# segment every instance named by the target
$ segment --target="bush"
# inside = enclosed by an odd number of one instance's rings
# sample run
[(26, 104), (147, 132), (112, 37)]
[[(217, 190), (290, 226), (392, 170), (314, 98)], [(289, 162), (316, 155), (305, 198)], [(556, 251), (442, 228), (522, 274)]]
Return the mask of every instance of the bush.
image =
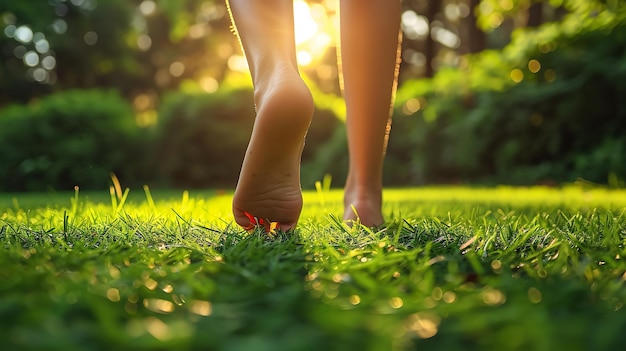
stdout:
[[(236, 184), (242, 162), (252, 129), (255, 115), (252, 90), (246, 89), (235, 90), (225, 89), (212, 94), (175, 92), (168, 95), (161, 106), (159, 113), (159, 124), (156, 130), (153, 161), (160, 181), (163, 185), (181, 188), (232, 187)], [(339, 123), (332, 113), (318, 109), (307, 136), (302, 162), (312, 159), (321, 145), (329, 138), (336, 124)], [(281, 131), (277, 131), (276, 137), (280, 137)]]
[(0, 189), (4, 191), (21, 191), (57, 189), (69, 190), (78, 185), (83, 189), (102, 189), (107, 187), (110, 180), (110, 173), (114, 172), (124, 179), (135, 172), (125, 166), (136, 164), (139, 147), (137, 143), (138, 132), (131, 107), (113, 91), (68, 91), (51, 95), (28, 105), (13, 105), (0, 112)]
[(303, 159), (301, 174), (302, 187), (311, 189), (314, 188), (316, 181), (321, 181), (327, 175), (332, 176), (332, 184), (336, 186), (343, 186), (347, 175), (348, 165), (349, 159), (347, 150), (347, 141), (345, 124), (341, 123), (330, 129), (331, 133), (324, 144), (320, 144), (310, 158)]
[(254, 115), (254, 108), (252, 102), (252, 95), (250, 91), (241, 90), (229, 92), (221, 91), (214, 94), (187, 93), (175, 92), (166, 96), (159, 110), (159, 121), (155, 137), (154, 156), (154, 166), (162, 183), (167, 186), (184, 187), (232, 186), (236, 180), (251, 129)]
[[(556, 183), (573, 181), (580, 177), (596, 182), (606, 183), (610, 174), (619, 178), (626, 177), (626, 153), (620, 152), (626, 144), (626, 99), (626, 64), (626, 20), (607, 21), (599, 19), (584, 22), (575, 30), (567, 30), (556, 23), (549, 23), (536, 30), (524, 30), (516, 33), (511, 44), (501, 52), (489, 51), (468, 58), (469, 69), (443, 69), (432, 80), (414, 81), (404, 84), (399, 92), (394, 125), (402, 125), (400, 133), (392, 132), (389, 163), (395, 164), (399, 171), (408, 173), (405, 178), (418, 182), (431, 183), (458, 181), (489, 182), (520, 184), (544, 182)], [(415, 113), (408, 107), (418, 99), (422, 109)]]

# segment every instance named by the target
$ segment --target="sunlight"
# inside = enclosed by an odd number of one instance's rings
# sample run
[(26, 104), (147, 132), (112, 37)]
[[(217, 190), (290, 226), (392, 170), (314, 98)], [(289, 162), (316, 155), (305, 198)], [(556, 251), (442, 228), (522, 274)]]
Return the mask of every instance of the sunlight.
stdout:
[(302, 44), (313, 37), (318, 31), (318, 26), (311, 15), (311, 12), (309, 6), (305, 1), (301, 0), (294, 1), (294, 15), (295, 35), (296, 45)]
[[(296, 55), (297, 61), (300, 66), (308, 66), (320, 61), (330, 47), (334, 46), (335, 17), (337, 13), (331, 2), (322, 4), (318, 3), (309, 4), (304, 0), (295, 0), (293, 6), (294, 14), (294, 32), (296, 48)], [(231, 54), (229, 47), (225, 46), (220, 52), (220, 56), (224, 56), (228, 57), (228, 67), (231, 71), (240, 72), (248, 72), (249, 68), (244, 55), (236, 54)]]
[(311, 64), (322, 56), (333, 43), (333, 37), (329, 32), (333, 30), (332, 21), (328, 14), (328, 8), (320, 3), (310, 4), (303, 0), (296, 0), (294, 3), (294, 13), (295, 39), (297, 50), (297, 58), (300, 65), (306, 66)]

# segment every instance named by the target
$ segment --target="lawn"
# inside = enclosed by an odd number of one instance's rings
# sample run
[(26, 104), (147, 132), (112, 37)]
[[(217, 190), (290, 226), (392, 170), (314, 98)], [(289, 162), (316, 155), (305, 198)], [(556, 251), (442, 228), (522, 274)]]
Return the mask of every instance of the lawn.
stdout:
[(626, 261), (626, 191), (578, 186), (559, 188), (478, 188), (457, 187), (392, 189), (385, 191), (387, 227), (380, 230), (345, 226), (340, 219), (341, 191), (325, 189), (306, 192), (303, 214), (298, 230), (292, 233), (245, 233), (230, 222), (230, 194), (218, 192), (160, 192), (134, 189), (126, 196), (121, 192), (18, 194), (0, 194), (0, 341), (6, 350), (305, 350), (620, 350), (626, 341)]

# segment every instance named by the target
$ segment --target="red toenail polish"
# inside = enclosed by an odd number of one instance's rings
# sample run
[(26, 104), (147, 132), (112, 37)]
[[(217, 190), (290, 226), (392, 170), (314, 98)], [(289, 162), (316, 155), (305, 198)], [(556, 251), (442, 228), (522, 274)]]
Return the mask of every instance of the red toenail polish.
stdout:
[(243, 227), (243, 229), (249, 231), (254, 229), (258, 226), (263, 227), (267, 233), (274, 234), (276, 230), (279, 226), (279, 222), (271, 222), (271, 221), (256, 217), (245, 211), (244, 210), (244, 214), (251, 223), (247, 226)]

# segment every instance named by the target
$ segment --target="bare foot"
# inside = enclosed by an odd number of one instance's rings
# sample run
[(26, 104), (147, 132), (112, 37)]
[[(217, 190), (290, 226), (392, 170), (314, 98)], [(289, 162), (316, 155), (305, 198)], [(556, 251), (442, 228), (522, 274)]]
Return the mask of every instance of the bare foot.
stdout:
[(259, 222), (278, 222), (277, 228), (284, 231), (295, 228), (302, 208), (302, 198), (300, 182), (300, 162), (305, 136), (311, 121), (314, 107), (311, 94), (297, 72), (283, 70), (276, 77), (271, 77), (263, 87), (256, 87), (255, 99), (257, 112), (252, 134), (244, 159), (232, 206), (233, 213), (236, 223), (246, 229), (252, 229), (256, 223), (251, 223), (250, 217), (257, 218)]
[(348, 224), (352, 224), (358, 221), (361, 224), (368, 227), (381, 227), (384, 223), (384, 218), (382, 214), (382, 190), (364, 187), (360, 187), (352, 184), (348, 181), (345, 188), (344, 197), (344, 214), (343, 218)]

